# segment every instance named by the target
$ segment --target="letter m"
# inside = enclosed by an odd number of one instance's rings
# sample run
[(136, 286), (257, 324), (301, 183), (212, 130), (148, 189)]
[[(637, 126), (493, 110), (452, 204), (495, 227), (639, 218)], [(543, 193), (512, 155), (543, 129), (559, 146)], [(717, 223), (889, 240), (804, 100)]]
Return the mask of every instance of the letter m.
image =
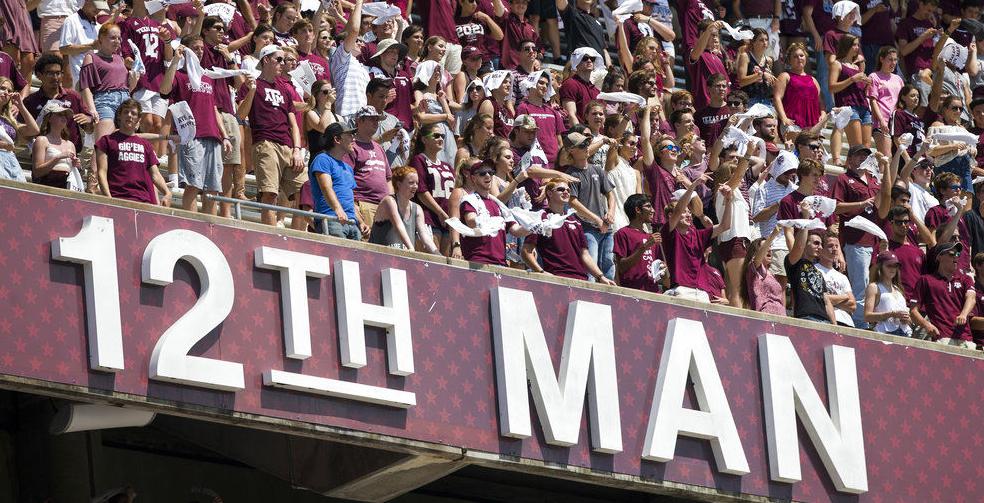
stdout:
[(547, 444), (567, 446), (577, 444), (586, 392), (588, 396), (592, 447), (596, 452), (611, 453), (621, 452), (622, 445), (611, 308), (605, 305), (575, 300), (569, 304), (559, 375), (555, 375), (553, 365), (532, 293), (496, 286), (491, 293), (498, 398), (501, 435), (515, 438), (527, 438), (532, 436), (527, 380)]

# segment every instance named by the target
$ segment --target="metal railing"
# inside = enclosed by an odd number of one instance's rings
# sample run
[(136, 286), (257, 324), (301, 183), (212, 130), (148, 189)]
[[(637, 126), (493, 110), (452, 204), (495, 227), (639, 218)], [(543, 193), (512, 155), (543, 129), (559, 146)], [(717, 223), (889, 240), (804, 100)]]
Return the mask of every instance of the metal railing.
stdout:
[(227, 203), (233, 205), (233, 215), (235, 219), (242, 220), (242, 206), (246, 206), (263, 210), (268, 210), (289, 213), (294, 216), (301, 216), (317, 220), (323, 220), (328, 221), (332, 220), (337, 221), (337, 217), (299, 209), (290, 208), (253, 201), (208, 194), (203, 194), (207, 198), (220, 203)]

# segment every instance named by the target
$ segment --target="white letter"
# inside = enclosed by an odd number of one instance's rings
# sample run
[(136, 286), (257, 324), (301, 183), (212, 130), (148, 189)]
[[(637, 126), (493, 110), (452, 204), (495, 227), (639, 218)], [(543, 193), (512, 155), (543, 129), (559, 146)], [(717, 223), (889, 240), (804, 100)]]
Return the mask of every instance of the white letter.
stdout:
[(67, 261), (83, 265), (90, 368), (113, 372), (124, 369), (124, 355), (123, 350), (114, 223), (113, 219), (96, 216), (85, 216), (81, 230), (77, 235), (69, 238), (60, 237), (51, 242), (51, 253), (54, 260)]
[(397, 269), (386, 269), (381, 272), (383, 300), (383, 306), (363, 303), (359, 266), (357, 262), (341, 260), (335, 263), (335, 283), (341, 362), (345, 367), (360, 368), (366, 365), (365, 336), (364, 325), (384, 328), (387, 332), (387, 349), (389, 373), (402, 376), (411, 375), (414, 371), (407, 282), (405, 271)]
[(766, 334), (759, 337), (759, 344), (771, 478), (776, 481), (793, 483), (801, 480), (799, 445), (796, 426), (796, 417), (801, 420), (821, 458), (837, 490), (857, 494), (867, 492), (868, 488), (859, 395), (854, 349), (840, 346), (827, 346), (824, 351), (830, 415), (826, 410), (815, 388), (789, 338), (772, 334)]
[(593, 451), (607, 453), (622, 452), (622, 443), (611, 312), (610, 306), (581, 301), (570, 302), (568, 312), (559, 378), (555, 377), (552, 363), (532, 294), (526, 291), (497, 287), (492, 290), (493, 339), (496, 355), (496, 373), (502, 435), (517, 438), (528, 438), (531, 434), (529, 401), (526, 383), (530, 376), (532, 393), (547, 443), (567, 447), (577, 443), (585, 394), (589, 392), (590, 424)]
[[(668, 324), (642, 457), (648, 460), (666, 462), (673, 459), (678, 435), (710, 440), (719, 471), (730, 474), (744, 475), (749, 473), (749, 468), (730, 408), (702, 323), (691, 320), (675, 318)], [(688, 377), (693, 379), (699, 410), (687, 409), (682, 406)]]
[(329, 262), (327, 258), (309, 254), (263, 246), (255, 251), (255, 265), (260, 268), (280, 271), (282, 308), (283, 313), (285, 352), (287, 357), (302, 360), (312, 356), (306, 277), (322, 278), (330, 274)]

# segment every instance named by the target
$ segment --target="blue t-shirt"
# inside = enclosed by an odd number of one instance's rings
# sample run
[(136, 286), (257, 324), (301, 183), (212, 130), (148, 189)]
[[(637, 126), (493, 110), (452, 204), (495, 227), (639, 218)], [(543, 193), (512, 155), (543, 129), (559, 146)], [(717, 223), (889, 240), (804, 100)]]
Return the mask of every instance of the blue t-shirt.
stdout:
[(327, 201), (317, 180), (316, 173), (324, 173), (331, 177), (332, 187), (336, 197), (348, 217), (354, 221), (355, 218), (354, 190), (356, 185), (353, 167), (323, 152), (315, 157), (309, 169), (309, 177), (311, 181), (311, 189), (313, 198), (315, 202), (315, 212), (331, 216), (337, 216)]

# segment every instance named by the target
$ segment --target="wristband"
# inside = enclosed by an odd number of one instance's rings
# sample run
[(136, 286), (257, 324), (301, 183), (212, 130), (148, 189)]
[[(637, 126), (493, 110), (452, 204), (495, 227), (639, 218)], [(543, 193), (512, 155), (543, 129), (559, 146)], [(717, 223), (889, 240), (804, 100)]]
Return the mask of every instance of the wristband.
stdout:
[(460, 242), (453, 242), (451, 246), (452, 249), (456, 248), (460, 248), (461, 246)]

